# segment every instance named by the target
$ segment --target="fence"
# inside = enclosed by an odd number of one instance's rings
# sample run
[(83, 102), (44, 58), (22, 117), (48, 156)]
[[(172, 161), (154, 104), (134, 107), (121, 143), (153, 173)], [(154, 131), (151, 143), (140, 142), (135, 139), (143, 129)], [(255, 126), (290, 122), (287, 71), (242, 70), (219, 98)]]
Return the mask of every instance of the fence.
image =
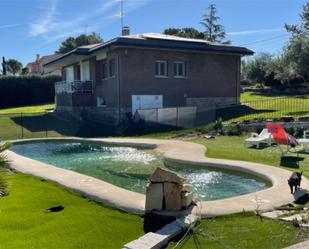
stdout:
[(218, 109), (216, 112), (216, 119), (222, 118), (224, 121), (231, 122), (247, 121), (250, 120), (272, 119), (275, 121), (286, 116), (292, 117), (295, 121), (302, 116), (309, 115), (309, 96), (287, 96), (285, 97), (281, 97), (264, 99), (252, 101), (244, 101), (239, 105), (234, 105), (229, 107)]
[[(215, 110), (202, 111), (196, 107), (181, 107), (139, 110), (138, 112), (141, 118), (146, 120), (146, 123), (155, 125), (162, 124), (170, 128), (177, 127), (186, 128), (204, 125), (221, 118), (227, 123), (251, 120), (255, 120), (259, 122), (263, 119), (273, 119), (275, 122), (284, 116), (291, 116), (296, 120), (303, 116), (309, 115), (309, 96), (291, 96), (287, 97), (272, 98), (264, 100), (248, 101), (241, 104)], [(0, 140), (16, 139), (40, 137), (68, 136), (91, 137), (118, 135), (125, 134), (116, 127), (92, 122), (62, 119), (53, 113), (45, 112), (40, 113), (24, 113), (0, 114)], [(142, 133), (139, 126), (134, 132), (138, 134)], [(152, 129), (151, 132), (157, 132), (159, 129)], [(68, 112), (65, 116), (70, 116)]]
[(202, 112), (195, 106), (191, 107), (177, 107), (165, 108), (145, 109), (137, 110), (138, 116), (141, 120), (145, 121), (149, 125), (157, 125), (157, 124), (169, 126), (185, 128), (189, 128), (200, 125), (215, 121), (215, 110), (206, 111)]
[(74, 120), (67, 120), (57, 116), (53, 113), (45, 112), (41, 112), (39, 113), (20, 113), (4, 114), (0, 114), (0, 140), (20, 139), (27, 138), (45, 137), (66, 136), (93, 137), (112, 135), (116, 133), (115, 127), (99, 124), (94, 122), (90, 122)]

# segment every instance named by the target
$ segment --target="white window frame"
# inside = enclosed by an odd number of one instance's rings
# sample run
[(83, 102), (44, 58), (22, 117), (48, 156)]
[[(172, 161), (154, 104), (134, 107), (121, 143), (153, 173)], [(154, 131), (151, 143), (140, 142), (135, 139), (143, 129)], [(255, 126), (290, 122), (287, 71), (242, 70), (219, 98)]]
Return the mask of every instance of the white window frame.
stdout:
[[(168, 61), (166, 60), (156, 60), (155, 63), (155, 78), (168, 78)], [(161, 68), (160, 64), (163, 63), (164, 63), (165, 73), (166, 74), (161, 74)], [(156, 71), (157, 63), (159, 63), (159, 67), (158, 68), (159, 73), (158, 75)]]
[[(187, 76), (187, 69), (186, 62), (184, 61), (174, 61), (173, 66), (173, 70), (174, 78), (186, 78)], [(180, 63), (183, 67), (183, 75), (179, 75), (179, 70), (178, 65), (180, 65)], [(176, 73), (175, 70), (175, 65), (176, 67)]]

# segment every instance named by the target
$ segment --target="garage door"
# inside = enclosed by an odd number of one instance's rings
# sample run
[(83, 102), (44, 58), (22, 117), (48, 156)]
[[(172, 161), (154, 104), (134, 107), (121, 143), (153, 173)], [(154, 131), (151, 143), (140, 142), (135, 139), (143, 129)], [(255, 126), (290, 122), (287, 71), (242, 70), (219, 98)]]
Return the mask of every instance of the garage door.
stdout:
[(163, 96), (161, 95), (132, 95), (132, 113), (135, 114), (136, 110), (141, 109), (163, 108)]

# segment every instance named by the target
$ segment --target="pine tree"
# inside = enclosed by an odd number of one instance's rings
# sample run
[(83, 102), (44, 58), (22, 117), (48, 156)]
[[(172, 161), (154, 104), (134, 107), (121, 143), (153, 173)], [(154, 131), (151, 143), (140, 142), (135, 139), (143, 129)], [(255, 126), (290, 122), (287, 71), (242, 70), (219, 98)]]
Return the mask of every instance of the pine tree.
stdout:
[(204, 15), (202, 20), (201, 23), (205, 28), (204, 34), (207, 41), (221, 43), (230, 43), (230, 41), (223, 41), (225, 38), (226, 33), (225, 32), (224, 26), (223, 26), (217, 23), (221, 19), (217, 14), (216, 4), (212, 4), (208, 7), (209, 13)]

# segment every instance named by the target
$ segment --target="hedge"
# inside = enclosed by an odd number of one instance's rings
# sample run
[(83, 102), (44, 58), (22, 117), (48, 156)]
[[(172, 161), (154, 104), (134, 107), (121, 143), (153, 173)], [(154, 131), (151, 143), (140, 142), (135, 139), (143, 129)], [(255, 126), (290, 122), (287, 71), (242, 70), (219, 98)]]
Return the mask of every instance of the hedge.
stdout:
[(54, 102), (54, 83), (58, 81), (62, 81), (60, 76), (49, 75), (51, 76), (0, 76), (0, 107), (9, 107), (29, 105)]

